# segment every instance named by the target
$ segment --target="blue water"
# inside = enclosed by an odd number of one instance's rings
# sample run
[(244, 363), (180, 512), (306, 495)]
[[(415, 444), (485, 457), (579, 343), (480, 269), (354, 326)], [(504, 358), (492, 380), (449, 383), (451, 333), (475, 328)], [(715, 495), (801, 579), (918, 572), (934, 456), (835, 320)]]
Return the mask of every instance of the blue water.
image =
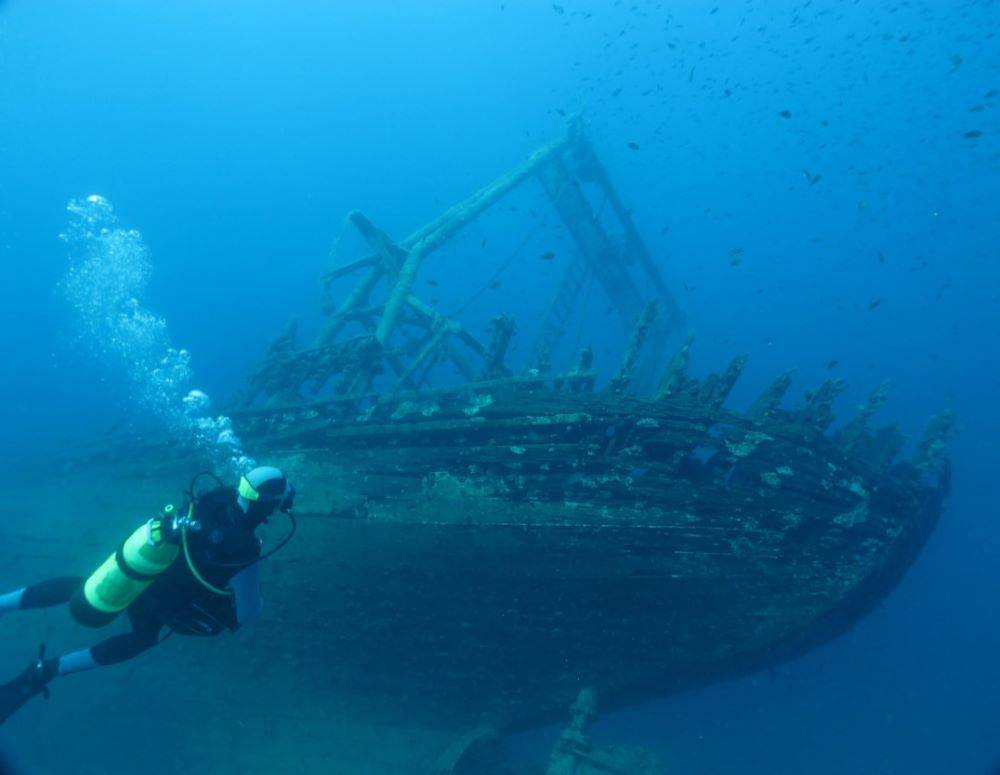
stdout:
[[(563, 132), (565, 115), (583, 114), (600, 155), (698, 334), (691, 369), (701, 374), (746, 351), (751, 361), (732, 402), (743, 406), (775, 374), (796, 366), (795, 397), (833, 374), (847, 380), (841, 417), (884, 378), (894, 385), (884, 416), (915, 436), (939, 409), (957, 409), (953, 493), (939, 527), (912, 570), (883, 606), (834, 643), (772, 672), (610, 715), (600, 734), (652, 747), (690, 773), (985, 773), (1000, 760), (1000, 617), (1000, 528), (992, 490), (998, 467), (1000, 237), (1000, 6), (993, 2), (614, 2), (610, 0), (390, 2), (162, 2), (0, 1), (0, 263), (6, 283), (0, 323), (2, 455), (24, 459), (138, 413), (126, 371), (80, 343), (79, 316), (58, 288), (68, 269), (66, 202), (95, 192), (109, 199), (124, 226), (141, 230), (153, 269), (144, 302), (167, 320), (172, 343), (190, 349), (195, 386), (221, 398), (240, 388), (249, 367), (293, 313), (310, 332), (320, 323), (319, 284), (347, 212), (357, 207), (399, 239)], [(473, 229), (447, 258), (480, 270), (506, 258), (517, 217), (508, 213)], [(504, 311), (528, 315), (546, 297), (557, 272), (530, 254), (514, 273)], [(452, 265), (432, 274), (441, 307), (460, 306), (468, 292)], [(606, 323), (597, 319), (573, 337), (601, 342)], [(520, 741), (525, 751), (548, 744), (541, 734)]]

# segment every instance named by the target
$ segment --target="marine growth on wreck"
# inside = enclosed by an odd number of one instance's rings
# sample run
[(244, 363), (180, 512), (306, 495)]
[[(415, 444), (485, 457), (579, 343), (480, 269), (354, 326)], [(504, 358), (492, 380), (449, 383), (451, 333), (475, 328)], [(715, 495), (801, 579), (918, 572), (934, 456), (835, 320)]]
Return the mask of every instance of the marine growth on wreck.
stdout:
[[(684, 334), (683, 315), (577, 120), (562, 138), (404, 239), (395, 240), (359, 211), (349, 214), (369, 253), (324, 273), (324, 288), (348, 274), (360, 277), (345, 299), (325, 298), (326, 323), (314, 342), (300, 346), (294, 321), (272, 344), (229, 413), (246, 445), (289, 470), (302, 494), (300, 510), (308, 540), (297, 552), (309, 571), (310, 630), (339, 669), (310, 689), (354, 698), (380, 724), (402, 719), (457, 730), (483, 726), (505, 732), (561, 717), (582, 688), (594, 687), (609, 708), (751, 671), (796, 655), (841, 633), (885, 596), (911, 563), (934, 527), (947, 489), (950, 414), (932, 419), (912, 459), (899, 460), (904, 438), (897, 427), (872, 425), (888, 391), (879, 385), (852, 419), (830, 433), (840, 382), (833, 379), (808, 392), (800, 405), (783, 403), (792, 375), (780, 374), (744, 413), (725, 406), (747, 360), (738, 355), (719, 373), (694, 378), (687, 369), (693, 338)], [(431, 254), (515, 188), (539, 183), (578, 249), (556, 286), (527, 367), (515, 370), (506, 357), (518, 322), (499, 311), (485, 339), (419, 297), (414, 282)], [(598, 284), (628, 332), (616, 372), (599, 375), (588, 347), (563, 364), (551, 358), (586, 279)], [(104, 448), (102, 456), (175, 456), (173, 448), (155, 440), (137, 452), (134, 442)], [(270, 646), (309, 659), (301, 639), (277, 631), (269, 635)], [(590, 203), (596, 191), (605, 203), (600, 215)]]

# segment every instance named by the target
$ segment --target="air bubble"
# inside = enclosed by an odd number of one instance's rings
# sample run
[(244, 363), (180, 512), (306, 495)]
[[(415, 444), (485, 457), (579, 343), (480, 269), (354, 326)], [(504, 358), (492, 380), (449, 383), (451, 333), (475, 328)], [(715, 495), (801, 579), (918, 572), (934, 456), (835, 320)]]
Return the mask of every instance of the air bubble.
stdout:
[(70, 246), (70, 266), (60, 286), (78, 316), (80, 337), (103, 362), (113, 358), (123, 364), (139, 407), (161, 420), (176, 438), (208, 452), (215, 464), (241, 474), (256, 464), (246, 455), (228, 417), (207, 417), (211, 399), (203, 391), (189, 388), (193, 377), (189, 351), (171, 345), (166, 320), (146, 307), (142, 300), (152, 273), (152, 263), (139, 231), (120, 228), (111, 203), (97, 193), (67, 204), (70, 220), (66, 233), (59, 236)]

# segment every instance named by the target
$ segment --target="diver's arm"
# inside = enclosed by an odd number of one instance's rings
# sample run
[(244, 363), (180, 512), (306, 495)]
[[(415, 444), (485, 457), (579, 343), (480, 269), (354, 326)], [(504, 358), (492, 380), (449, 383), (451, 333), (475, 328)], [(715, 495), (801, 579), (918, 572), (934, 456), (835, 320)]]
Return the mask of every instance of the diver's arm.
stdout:
[(251, 623), (259, 617), (262, 609), (262, 601), (260, 589), (260, 562), (257, 561), (243, 569), (230, 579), (230, 586), (232, 590), (236, 621), (239, 626)]

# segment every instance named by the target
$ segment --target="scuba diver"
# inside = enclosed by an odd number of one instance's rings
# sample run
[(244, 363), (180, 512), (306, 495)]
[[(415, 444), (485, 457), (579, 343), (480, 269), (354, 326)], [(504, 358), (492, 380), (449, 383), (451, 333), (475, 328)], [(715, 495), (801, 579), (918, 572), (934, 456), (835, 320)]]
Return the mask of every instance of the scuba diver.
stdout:
[[(253, 621), (260, 612), (259, 562), (282, 548), (293, 536), (296, 525), (292, 510), (296, 492), (284, 474), (276, 467), (257, 467), (241, 478), (237, 488), (226, 487), (213, 473), (198, 474), (191, 482), (183, 509), (166, 506), (161, 514), (139, 527), (90, 577), (56, 577), (0, 596), (0, 612), (47, 607), (68, 603), (74, 619), (89, 627), (102, 627), (126, 610), (132, 631), (109, 638), (87, 648), (47, 660), (43, 644), (38, 659), (11, 681), (0, 687), (0, 724), (37, 694), (48, 696), (48, 684), (55, 677), (122, 662), (138, 655), (172, 634), (211, 636)], [(273, 549), (264, 554), (255, 530), (277, 511), (288, 515), (291, 528)], [(218, 486), (197, 495), (194, 488), (201, 476), (212, 476)]]

